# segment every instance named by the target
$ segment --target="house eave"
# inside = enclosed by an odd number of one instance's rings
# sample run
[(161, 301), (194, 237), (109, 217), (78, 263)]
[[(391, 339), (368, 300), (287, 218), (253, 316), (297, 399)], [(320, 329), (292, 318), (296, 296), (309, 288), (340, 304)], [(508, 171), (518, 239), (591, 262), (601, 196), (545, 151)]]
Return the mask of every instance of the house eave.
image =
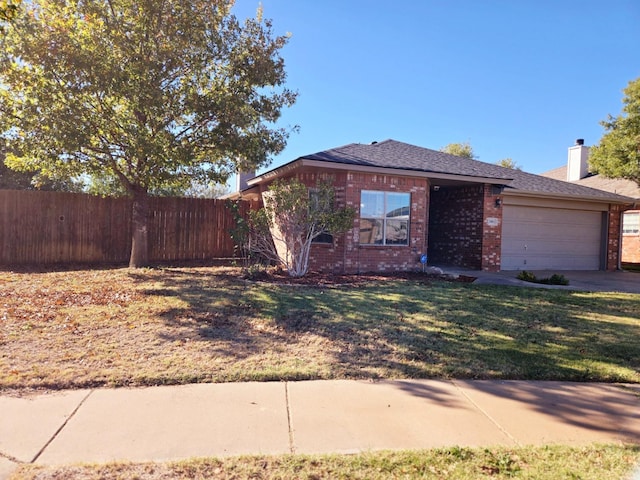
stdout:
[(598, 203), (628, 205), (632, 205), (635, 201), (631, 198), (625, 198), (605, 197), (582, 195), (544, 192), (520, 190), (505, 190), (501, 193), (506, 196), (523, 197), (532, 197), (559, 200), (569, 200), (588, 201)]
[(425, 178), (465, 183), (473, 183), (499, 185), (508, 185), (511, 181), (511, 179), (475, 176), (443, 173), (419, 170), (401, 169), (390, 167), (381, 167), (330, 162), (301, 158), (263, 174), (257, 176), (247, 182), (250, 187), (255, 186), (265, 181), (273, 180), (302, 167), (310, 167), (353, 172), (371, 173), (378, 174)]

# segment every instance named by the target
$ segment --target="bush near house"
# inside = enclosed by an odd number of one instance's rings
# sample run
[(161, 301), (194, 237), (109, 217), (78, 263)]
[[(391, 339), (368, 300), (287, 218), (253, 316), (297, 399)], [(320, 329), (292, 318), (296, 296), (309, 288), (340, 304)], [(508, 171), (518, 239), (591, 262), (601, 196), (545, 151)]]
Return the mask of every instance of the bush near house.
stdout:
[(569, 280), (560, 274), (553, 274), (551, 277), (539, 279), (533, 273), (526, 271), (522, 271), (518, 274), (517, 278), (521, 280), (533, 283), (545, 284), (552, 285), (569, 285)]
[(237, 224), (230, 234), (244, 257), (263, 258), (278, 265), (282, 265), (292, 277), (302, 277), (308, 272), (311, 247), (313, 240), (324, 234), (339, 235), (353, 227), (354, 209), (349, 207), (336, 207), (335, 193), (330, 179), (317, 182), (314, 188), (310, 189), (297, 178), (282, 180), (276, 180), (263, 195), (264, 207), (258, 210), (250, 211), (247, 219), (236, 214)]

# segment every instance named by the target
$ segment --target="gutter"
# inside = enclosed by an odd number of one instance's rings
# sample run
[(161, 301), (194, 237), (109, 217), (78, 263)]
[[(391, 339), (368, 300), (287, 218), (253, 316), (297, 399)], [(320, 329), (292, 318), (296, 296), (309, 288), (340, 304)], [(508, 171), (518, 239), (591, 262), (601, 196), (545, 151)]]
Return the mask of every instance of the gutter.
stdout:
[(637, 201), (630, 197), (626, 197), (619, 195), (614, 195), (610, 197), (579, 195), (567, 194), (552, 192), (526, 191), (524, 190), (504, 190), (502, 193), (507, 196), (524, 197), (532, 197), (564, 200), (571, 199), (581, 201), (589, 201), (598, 203), (617, 204), (622, 205), (637, 204)]

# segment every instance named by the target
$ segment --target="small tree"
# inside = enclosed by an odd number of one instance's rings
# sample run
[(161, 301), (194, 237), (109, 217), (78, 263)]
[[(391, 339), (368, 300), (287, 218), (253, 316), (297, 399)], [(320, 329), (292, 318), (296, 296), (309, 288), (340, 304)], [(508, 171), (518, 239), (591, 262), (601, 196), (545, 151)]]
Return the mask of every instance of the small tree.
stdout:
[(616, 117), (609, 116), (607, 120), (601, 122), (607, 132), (601, 139), (598, 145), (592, 147), (590, 151), (589, 164), (593, 171), (609, 178), (621, 178), (633, 181), (640, 186), (640, 78), (630, 82), (624, 90), (623, 106), (623, 114)]
[(342, 234), (352, 227), (355, 211), (350, 207), (335, 208), (335, 191), (330, 181), (319, 181), (311, 191), (298, 179), (284, 180), (276, 180), (263, 195), (264, 207), (259, 210), (250, 212), (246, 230), (247, 234), (245, 239), (251, 252), (260, 254), (271, 260), (284, 265), (291, 277), (303, 277), (308, 271), (309, 256), (312, 241), (323, 233)]
[(468, 141), (463, 143), (452, 143), (442, 147), (440, 151), (450, 154), (471, 159), (477, 160), (479, 158), (475, 153), (472, 147)]
[(510, 158), (504, 158), (495, 163), (499, 166), (516, 170), (522, 170), (522, 168), (517, 162)]

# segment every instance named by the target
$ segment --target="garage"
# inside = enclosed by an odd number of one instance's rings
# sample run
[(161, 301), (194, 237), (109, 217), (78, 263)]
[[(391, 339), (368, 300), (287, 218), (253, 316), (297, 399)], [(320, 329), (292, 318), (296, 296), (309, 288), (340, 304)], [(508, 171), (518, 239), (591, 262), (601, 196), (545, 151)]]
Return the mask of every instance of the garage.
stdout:
[(603, 256), (603, 219), (606, 213), (596, 206), (593, 210), (585, 210), (585, 205), (578, 205), (574, 208), (558, 208), (550, 206), (512, 205), (504, 205), (502, 235), (501, 270), (598, 270), (602, 268)]

